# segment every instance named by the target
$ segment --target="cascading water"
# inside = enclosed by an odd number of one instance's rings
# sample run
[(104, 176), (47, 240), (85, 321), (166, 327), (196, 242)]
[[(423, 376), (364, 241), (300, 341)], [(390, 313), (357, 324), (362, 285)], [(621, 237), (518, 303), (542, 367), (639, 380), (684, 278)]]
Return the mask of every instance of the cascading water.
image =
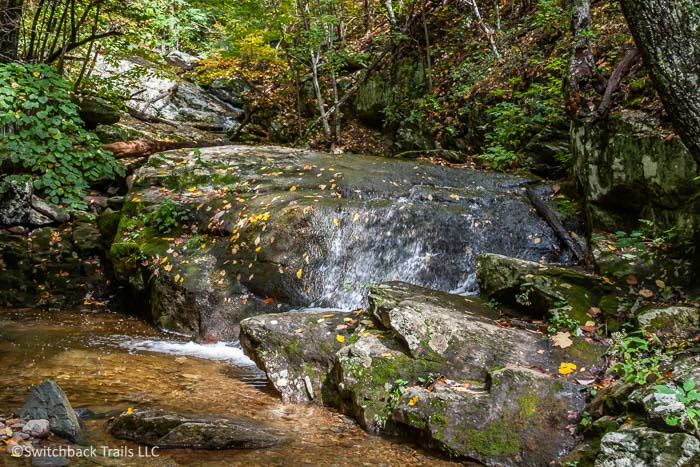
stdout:
[(537, 216), (522, 196), (517, 196), (517, 189), (505, 189), (501, 192), (490, 192), (482, 187), (457, 188), (416, 185), (404, 196), (360, 200), (338, 211), (319, 210), (313, 218), (313, 225), (326, 239), (324, 259), (316, 262), (315, 281), (313, 291), (312, 306), (329, 306), (353, 310), (364, 305), (368, 284), (386, 281), (402, 281), (434, 289), (465, 295), (478, 295), (475, 265), (477, 255), (482, 252), (492, 252), (536, 261), (565, 262), (569, 258), (561, 250), (549, 226)]

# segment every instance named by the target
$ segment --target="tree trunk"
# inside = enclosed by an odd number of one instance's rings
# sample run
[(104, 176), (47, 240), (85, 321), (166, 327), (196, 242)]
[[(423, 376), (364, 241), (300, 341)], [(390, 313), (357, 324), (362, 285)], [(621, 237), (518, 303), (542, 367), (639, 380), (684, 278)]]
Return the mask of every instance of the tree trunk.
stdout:
[(0, 0), (0, 63), (7, 63), (17, 61), (18, 57), (19, 33), (21, 24), (23, 4), (23, 0)]
[(700, 162), (700, 9), (697, 0), (621, 0), (622, 9), (636, 43), (640, 50), (654, 85), (677, 132), (696, 160)]

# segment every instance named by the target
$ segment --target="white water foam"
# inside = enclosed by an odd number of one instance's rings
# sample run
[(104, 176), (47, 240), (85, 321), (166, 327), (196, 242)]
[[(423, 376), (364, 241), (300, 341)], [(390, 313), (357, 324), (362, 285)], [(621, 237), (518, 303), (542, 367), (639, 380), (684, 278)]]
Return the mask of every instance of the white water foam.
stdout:
[(130, 339), (119, 344), (122, 347), (132, 351), (145, 351), (170, 354), (174, 355), (198, 357), (211, 360), (224, 361), (230, 362), (239, 366), (255, 366), (255, 363), (246, 356), (241, 349), (235, 346), (231, 343), (220, 342), (211, 344), (199, 344), (191, 341), (186, 343), (156, 340)]

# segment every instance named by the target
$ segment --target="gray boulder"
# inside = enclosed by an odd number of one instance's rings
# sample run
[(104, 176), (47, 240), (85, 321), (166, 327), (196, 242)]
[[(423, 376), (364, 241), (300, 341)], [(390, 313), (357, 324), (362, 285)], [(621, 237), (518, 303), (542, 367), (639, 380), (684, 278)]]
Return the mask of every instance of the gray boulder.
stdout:
[(225, 449), (257, 449), (275, 446), (283, 440), (271, 430), (253, 421), (206, 417), (194, 417), (159, 411), (146, 410), (122, 414), (111, 421), (108, 428), (110, 433), (116, 438), (131, 440), (142, 444), (156, 446), (163, 448), (183, 448), (216, 450)]
[(49, 421), (50, 428), (53, 433), (74, 443), (79, 443), (81, 439), (81, 430), (79, 422), (71, 405), (67, 397), (58, 384), (51, 380), (47, 380), (42, 383), (33, 387), (30, 395), (19, 413), (23, 417), (33, 419), (44, 419)]
[(592, 368), (605, 350), (575, 337), (571, 348), (564, 350), (553, 346), (550, 340), (541, 334), (514, 327), (505, 327), (499, 324), (497, 314), (477, 299), (454, 295), (397, 282), (389, 282), (371, 288), (369, 299), (371, 311), (383, 326), (391, 331), (408, 349), (412, 358), (423, 358), (444, 364), (451, 378), (484, 380), (491, 369), (508, 365), (529, 365), (556, 374), (561, 361), (573, 362), (580, 368)]
[(417, 429), (426, 435), (431, 442), (456, 456), (463, 456), (475, 459), (487, 465), (510, 466), (534, 466), (547, 465), (573, 446), (575, 438), (569, 428), (575, 426), (579, 414), (586, 404), (580, 386), (553, 378), (532, 370), (523, 368), (508, 368), (491, 372), (489, 386), (481, 386), (470, 383), (459, 383), (452, 381), (436, 384), (432, 390), (416, 387), (406, 390), (396, 405), (392, 416), (396, 421)]
[[(644, 386), (633, 391), (629, 396), (629, 401), (641, 409), (650, 425), (665, 431), (684, 431), (691, 435), (697, 435), (697, 431), (688, 417), (688, 409), (700, 410), (700, 401), (696, 400), (688, 403), (688, 407), (678, 399), (677, 395), (667, 390), (660, 390), (654, 386), (664, 386), (673, 391), (685, 387), (691, 387), (700, 388), (700, 354), (690, 354), (679, 358), (672, 363), (669, 368), (670, 377), (656, 384)], [(671, 426), (666, 422), (670, 417), (679, 420), (677, 424)]]
[(656, 431), (647, 427), (640, 426), (636, 427), (624, 427), (618, 431), (608, 433), (601, 440), (601, 451), (595, 462), (595, 467), (673, 467), (696, 466), (700, 464), (700, 441), (696, 438), (684, 433), (676, 433), (672, 434)]
[(654, 332), (662, 338), (691, 339), (700, 333), (700, 309), (689, 306), (670, 306), (666, 307), (654, 307), (642, 310), (636, 317), (639, 327), (650, 332)]
[(334, 361), (335, 354), (353, 332), (359, 322), (355, 314), (344, 312), (330, 312), (296, 313), (292, 312), (253, 317), (242, 321), (240, 339), (244, 352), (266, 373), (269, 380), (285, 402), (319, 401), (332, 402), (335, 396), (335, 389), (329, 380)]
[(32, 185), (30, 181), (9, 180), (4, 180), (0, 185), (0, 224), (6, 226), (18, 225), (27, 223), (29, 219), (29, 213), (31, 209), (31, 201), (33, 190)]

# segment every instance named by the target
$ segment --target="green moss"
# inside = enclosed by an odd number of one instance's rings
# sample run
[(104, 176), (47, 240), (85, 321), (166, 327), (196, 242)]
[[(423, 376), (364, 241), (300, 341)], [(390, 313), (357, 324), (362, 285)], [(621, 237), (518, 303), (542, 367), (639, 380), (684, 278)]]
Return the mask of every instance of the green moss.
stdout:
[(127, 241), (123, 242), (119, 242), (113, 243), (110, 249), (110, 255), (115, 259), (122, 259), (127, 258), (139, 252), (139, 246), (135, 242), (131, 241)]
[(537, 394), (533, 393), (525, 393), (520, 397), (519, 401), (519, 405), (521, 410), (520, 414), (524, 417), (531, 417), (537, 413), (537, 404), (538, 398)]
[(430, 421), (430, 419), (427, 421), (422, 418), (418, 415), (414, 413), (410, 412), (412, 413), (408, 413), (408, 422), (411, 426), (423, 429), (428, 429)]
[(520, 445), (515, 432), (509, 421), (497, 420), (480, 429), (469, 426), (463, 428), (466, 434), (465, 439), (465, 446), (468, 450), (472, 450), (484, 456), (512, 456), (520, 453)]
[(293, 360), (301, 360), (303, 356), (303, 352), (302, 343), (299, 338), (291, 338), (283, 347), (284, 352), (288, 356)]

